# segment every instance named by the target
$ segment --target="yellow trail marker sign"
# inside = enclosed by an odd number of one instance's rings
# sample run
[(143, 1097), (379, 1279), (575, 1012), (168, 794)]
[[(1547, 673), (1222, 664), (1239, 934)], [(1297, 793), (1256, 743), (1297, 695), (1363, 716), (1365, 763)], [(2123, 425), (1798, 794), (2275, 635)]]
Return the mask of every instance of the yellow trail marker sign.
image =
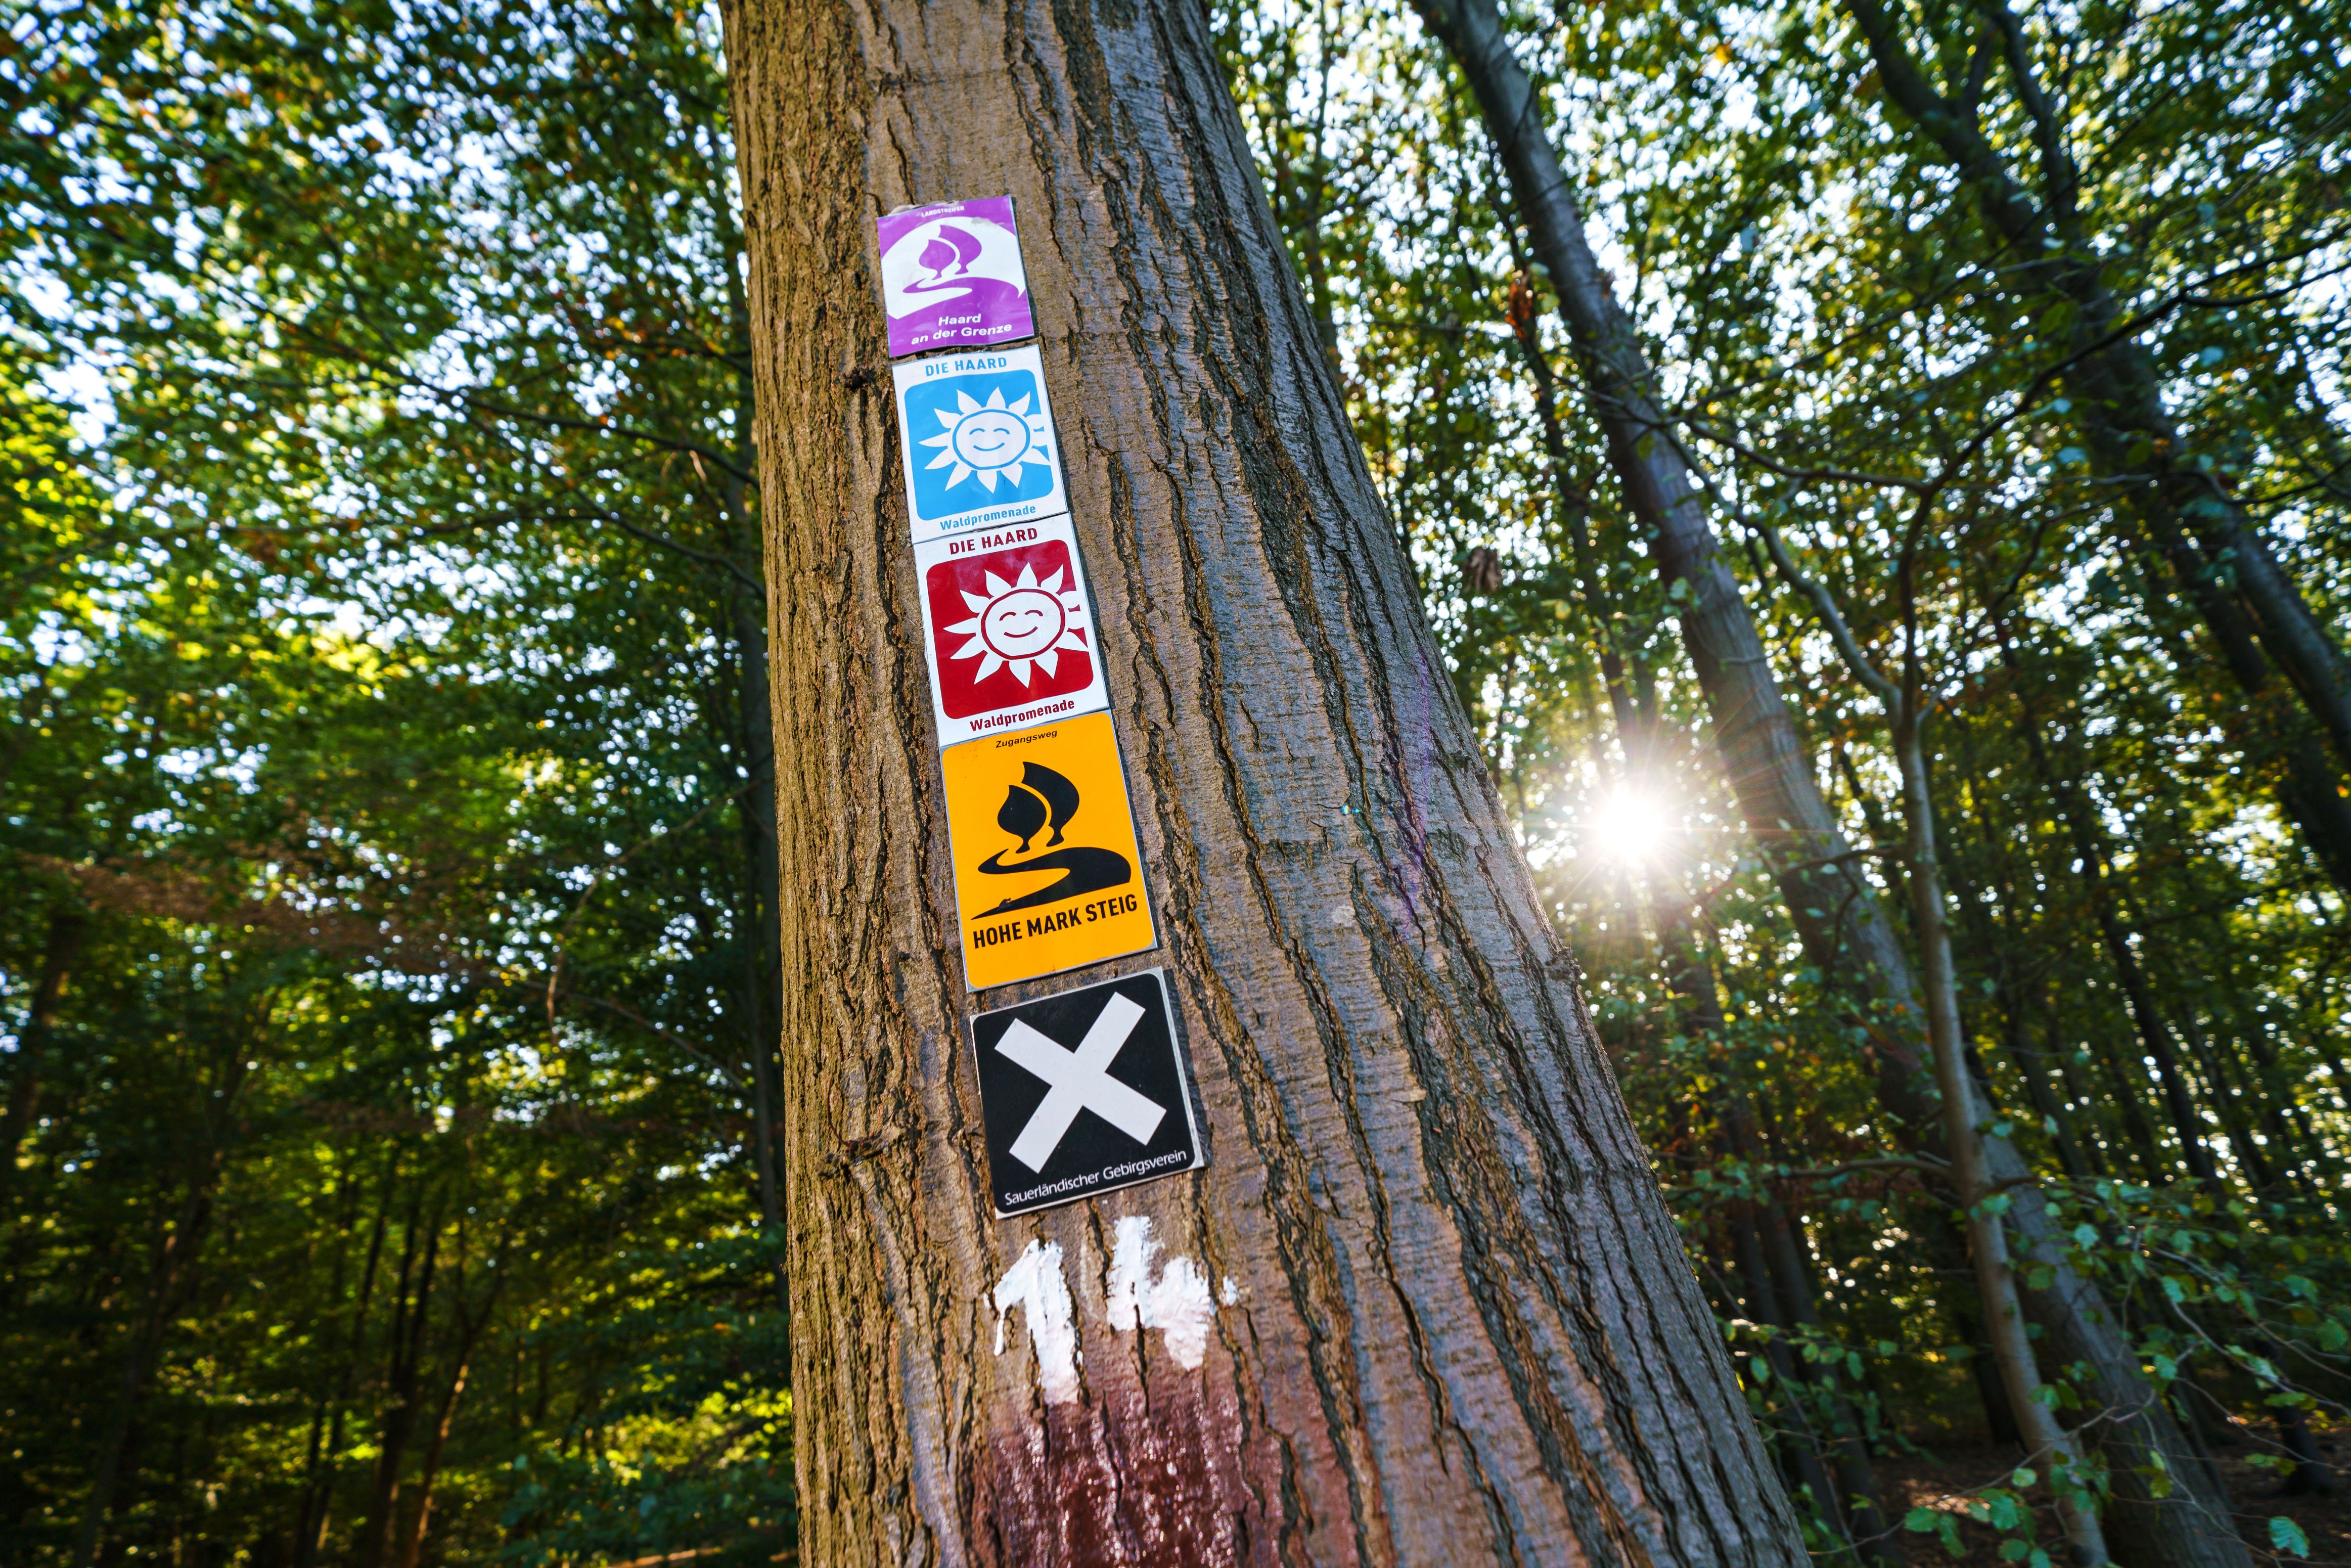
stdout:
[(1083, 967), (1155, 946), (1156, 939), (1118, 748), (1109, 714), (1099, 714), (948, 747), (942, 756), (967, 978), (974, 990)]

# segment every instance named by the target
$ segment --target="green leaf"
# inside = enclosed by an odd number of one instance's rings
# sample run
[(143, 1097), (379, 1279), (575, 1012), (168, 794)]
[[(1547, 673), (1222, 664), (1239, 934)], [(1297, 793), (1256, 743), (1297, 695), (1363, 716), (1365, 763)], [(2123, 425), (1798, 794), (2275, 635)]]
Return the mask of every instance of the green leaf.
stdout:
[(2281, 1552), (2299, 1556), (2309, 1556), (2310, 1547), (2308, 1538), (2300, 1525), (2290, 1518), (2280, 1515), (2272, 1517), (2268, 1522), (2268, 1536), (2271, 1546)]

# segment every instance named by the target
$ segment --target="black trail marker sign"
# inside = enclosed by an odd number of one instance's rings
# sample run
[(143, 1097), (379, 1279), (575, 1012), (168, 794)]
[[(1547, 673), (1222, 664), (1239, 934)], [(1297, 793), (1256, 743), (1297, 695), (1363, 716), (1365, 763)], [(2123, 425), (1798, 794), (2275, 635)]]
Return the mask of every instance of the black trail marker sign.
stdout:
[(1154, 969), (976, 1016), (972, 1021), (995, 1206), (999, 1217), (1040, 1209), (1196, 1167), (1204, 1163), (1161, 970)]

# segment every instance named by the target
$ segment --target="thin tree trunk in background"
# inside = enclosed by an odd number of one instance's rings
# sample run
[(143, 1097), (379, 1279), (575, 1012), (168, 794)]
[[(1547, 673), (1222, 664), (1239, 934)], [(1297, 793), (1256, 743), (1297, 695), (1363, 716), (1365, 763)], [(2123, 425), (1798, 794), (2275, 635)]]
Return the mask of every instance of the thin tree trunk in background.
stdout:
[[(1835, 1385), (1835, 1373), (1811, 1361), (1801, 1364), (1784, 1347), (1773, 1365), (1787, 1363), (1787, 1401), (1801, 1417), (1795, 1439), (1805, 1448), (1803, 1480), (1813, 1487), (1818, 1508), (1865, 1563), (1897, 1568), (1901, 1558), (1882, 1509), (1860, 1421)], [(1663, 877), (1651, 879), (1647, 914), (1668, 988), (1680, 1004), (1684, 1029), (1719, 1043), (1729, 1035), (1714, 976), (1688, 925), (1687, 895), (1656, 886)], [(1797, 1253), (1792, 1223), (1778, 1200), (1771, 1199), (1745, 1205), (1738, 1220), (1756, 1247), (1757, 1291), (1772, 1324), (1819, 1330), (1809, 1278)], [(1658, 765), (1658, 719), (1652, 688), (1632, 696), (1612, 653), (1603, 656), (1609, 694), (1626, 754), (1635, 770), (1654, 770)], [(1725, 1147), (1751, 1167), (1766, 1163), (1749, 1099), (1725, 1066), (1716, 1105)], [(1833, 1429), (1824, 1433), (1801, 1412), (1802, 1387), (1822, 1385)], [(1836, 1483), (1813, 1474), (1833, 1459)]]
[[(723, 499), (730, 533), (726, 553), (741, 577), (729, 584), (728, 600), (737, 658), (737, 716), (747, 778), (741, 812), (754, 915), (751, 961), (751, 1056), (757, 1185), (764, 1237), (777, 1249), (772, 1268), (778, 1307), (785, 1312), (789, 1362), (789, 1280), (785, 1262), (780, 1133), (779, 999), (782, 992), (779, 862), (777, 844), (777, 794), (764, 553), (750, 486), (730, 477), (725, 483)], [(755, 357), (748, 297), (738, 268), (726, 268), (730, 336), (738, 365), (734, 429), (740, 439), (734, 468), (747, 472), (756, 466), (757, 389), (749, 368)], [(744, 254), (728, 203), (712, 204), (726, 256)]]
[(2141, 509), (2141, 520), (2154, 551), (2169, 569), (2175, 589), (2199, 612), (2245, 700), (2241, 705), (2217, 703), (2228, 737), (2263, 772), (2275, 768), (2273, 789), (2282, 806), (2338, 890), (2351, 894), (2351, 803), (2341, 795), (2338, 765), (2289, 713), (2282, 713), (2269, 667), (2242, 609), (2220, 590), (2207, 561), (2186, 537), (2167, 507)]
[(126, 1452), (137, 1410), (165, 1343), (182, 1289), (207, 1234), (221, 1172), (227, 1126), (249, 1075), (246, 1056), (251, 1042), (239, 1040), (218, 1076), (213, 1105), (206, 1111), (200, 1155), (170, 1225), (157, 1235), (150, 1258), (147, 1285), (113, 1399), (109, 1406), (91, 1454), (89, 1488), (77, 1539), (75, 1568), (93, 1568), (100, 1557), (106, 1525), (126, 1463)]
[(5, 1206), (17, 1166), (19, 1152), (37, 1118), (45, 1082), (54, 1017), (88, 932), (88, 917), (76, 909), (52, 913), (44, 946), (40, 971), (30, 996), (16, 1050), (12, 1053), (5, 1107), (0, 1107), (0, 1223), (6, 1219)]
[(141, 1313), (134, 1325), (120, 1377), (94, 1448), (89, 1491), (80, 1525), (75, 1560), (78, 1568), (91, 1568), (99, 1562), (106, 1524), (126, 1462), (133, 1420), (168, 1333), (179, 1287), (208, 1227), (214, 1184), (207, 1179), (191, 1189), (172, 1223), (152, 1251)]
[(1786, 1333), (1791, 1322), (1779, 1299), (1763, 1252), (1754, 1216), (1755, 1204), (1730, 1205), (1721, 1215), (1719, 1228), (1728, 1231), (1740, 1286), (1739, 1303), (1751, 1321), (1770, 1332), (1764, 1354), (1790, 1426), (1781, 1444), (1793, 1486), (1810, 1492), (1814, 1514), (1833, 1526), (1842, 1526), (1838, 1493), (1823, 1457), (1826, 1448), (1798, 1393), (1806, 1381)]
[(2069, 1177), (2079, 1181), (2098, 1175), (2098, 1168), (2076, 1137), (2072, 1109), (2058, 1099), (2048, 1063), (2029, 1036), (2028, 1014), (2047, 1009), (2040, 1005), (2045, 988), (2036, 981), (2030, 998), (2017, 970), (2016, 954), (2026, 946), (2026, 936), (2014, 925), (2015, 889), (2031, 885), (2030, 878), (2021, 878), (2005, 852), (2006, 836), (1975, 786), (1976, 774), (1970, 768), (1962, 781), (1961, 798), (1967, 807), (1959, 819), (1972, 825), (1980, 852), (1992, 866), (1993, 885), (2010, 894), (1985, 900), (1966, 880), (1959, 856), (1951, 862), (1952, 889), (1974, 949), (1991, 956), (1995, 1005), (2000, 1014), (2002, 1045)]
[(2024, 1439), (1992, 1357), (1980, 1305), (1966, 1278), (1970, 1267), (1965, 1249), (1965, 1238), (1955, 1222), (1946, 1228), (1952, 1240), (1938, 1256), (1937, 1275), (1960, 1284), (1949, 1298), (1951, 1336), (1968, 1350), (1968, 1370), (1983, 1416), (1986, 1441), (1994, 1448), (2023, 1448)]
[(2153, 1062), (2189, 1175), (2210, 1184), (2219, 1174), (2204, 1138), (2204, 1126), (2175, 1049), (2170, 1031), (2120, 921), (2114, 890), (2108, 876), (2108, 855), (2104, 835), (2095, 826), (2096, 813), (2074, 774), (2059, 770), (2050, 754), (2016, 649), (2002, 628), (2002, 657), (2012, 677), (2029, 753), (2073, 846), (2082, 882), (2141, 1047)]
[[(441, 1216), (437, 1205), (425, 1224), (425, 1241), (420, 1263), (415, 1249), (422, 1195), (411, 1204), (390, 1329), (386, 1387), (391, 1400), (380, 1425), (378, 1458), (369, 1506), (360, 1531), (356, 1559), (360, 1568), (382, 1568), (392, 1552), (400, 1497), (400, 1474), (421, 1411), (423, 1355), (441, 1238)], [(412, 1265), (416, 1269), (414, 1294), (409, 1294)]]
[(454, 1365), (447, 1391), (442, 1399), (420, 1463), (414, 1509), (401, 1525), (395, 1558), (396, 1568), (418, 1568), (422, 1548), (429, 1531), (436, 1482), (447, 1442), (478, 1345), (488, 1326), (508, 1272), (504, 1267), (508, 1250), (503, 1238), (492, 1250), (486, 1272), (489, 1279), (478, 1306), (469, 1306), (465, 1298), (465, 1221), (461, 1215), (457, 1224), (458, 1266), (456, 1281), (450, 1292), (456, 1338), (449, 1354)]
[(2263, 1150), (2244, 1113), (2248, 1108), (2262, 1105), (2259, 1093), (2240, 1083), (2225, 1051), (2216, 1048), (2197, 1022), (2192, 1005), (2183, 1002), (2177, 1011), (2175, 1027), (2204, 1087), (2204, 1098), (2220, 1122), (2249, 1184), (2258, 1192), (2267, 1192), (2281, 1184), (2281, 1175), (2270, 1152)]
[(1858, 975), (1858, 990), (1884, 1000), (1893, 1018), (1857, 1017), (1870, 1033), (1881, 1096), (1915, 1136), (1938, 1122), (1923, 1055), (1915, 983), (1898, 940), (1824, 799), (1737, 582), (1721, 560), (1704, 500), (1653, 401), (1647, 361), (1583, 233), (1583, 222), (1527, 78), (1510, 51), (1490, 0), (1421, 0), (1417, 7), (1468, 79), (1508, 173), (1518, 210), (1558, 296), (1625, 502), (1646, 533), (1662, 575), (1687, 585), (1680, 628), (1713, 719), (1717, 748), (1745, 821), (1769, 859), (1809, 955), (1827, 974)]
[(2304, 1192), (2316, 1196), (2313, 1189), (2327, 1179), (2340, 1179), (2340, 1168), (2309, 1121), (2306, 1108), (2295, 1103), (2285, 1075), (2267, 1036), (2268, 1019), (2260, 1016), (2241, 1021), (2237, 1033), (2243, 1043), (2270, 1136), (2291, 1162), (2287, 1174)]
[(2096, 1506), (2081, 1490), (2088, 1485), (2072, 1437), (2039, 1396), (2044, 1385), (2028, 1332), (2020, 1283), (2013, 1267), (1981, 1131), (1990, 1118), (1966, 1075), (1955, 964), (1947, 920), (1948, 903), (1936, 871), (1939, 856), (1915, 683), (1907, 681), (1903, 700), (1890, 706), (1896, 749), (1902, 768), (1915, 928), (1918, 936), (1935, 1062), (1945, 1117), (1946, 1139), (1986, 1317), (1985, 1329), (2011, 1410), (2025, 1431), (2030, 1464), (2065, 1472), (2055, 1503), (2075, 1563), (2098, 1564), (2109, 1560)]
[[(1475, 94), (1539, 256), (1550, 273), (1629, 507), (1649, 532), (1661, 573), (1688, 586), (1679, 623), (1711, 715), (1727, 776), (1750, 831), (1771, 860), (1791, 915), (1814, 963), (1834, 973), (1849, 952), (1874, 1008), (1858, 1009), (1876, 1061), (1876, 1092), (1911, 1148), (1939, 1153), (1941, 1108), (1928, 1074), (1919, 992), (1907, 958), (1828, 810), (1736, 581), (1723, 563), (1700, 494), (1655, 401), (1653, 371), (1583, 234), (1582, 213), (1548, 136), (1541, 107), (1510, 49), (1491, 0), (1415, 0), (1416, 8), (1443, 42)], [(2071, 1266), (2067, 1246), (2022, 1157), (2005, 1139), (1984, 1140), (1991, 1181), (2017, 1189), (2012, 1218), (2031, 1265), (2048, 1270), (2050, 1288), (2026, 1293), (2053, 1364), (2083, 1364), (2091, 1399), (2110, 1412), (2105, 1436), (2116, 1496), (2110, 1534), (2126, 1559), (2234, 1568), (2247, 1562), (2241, 1542), (2222, 1524), (2227, 1504), (2192, 1482), (2159, 1499), (2147, 1485), (2147, 1471), (2188, 1474), (2194, 1452), (2155, 1396), (2101, 1291)]]
[[(1784, 1500), (1424, 621), (1415, 580), (1345, 420), (1196, 5), (980, 10), (738, 2), (726, 15), (748, 229), (783, 865), (785, 1155), (795, 1342), (795, 1433), (805, 1560), (824, 1564), (1570, 1561), (1801, 1564), (1805, 1558)], [(990, 1218), (954, 929), (938, 919), (951, 881), (875, 277), (873, 217), (904, 202), (1012, 193), (1164, 948), (1175, 998), (1211, 1158), (1204, 1171), (1008, 1223)], [(1113, 1320), (1102, 1291), (1110, 1249), (1148, 1227), (1161, 1279), (1213, 1281), (1196, 1340)], [(991, 992), (987, 1004), (1063, 989), (1065, 980)]]
[(732, 594), (737, 623), (739, 716), (747, 747), (749, 778), (742, 813), (755, 910), (750, 1038), (757, 1186), (764, 1236), (778, 1249), (772, 1269), (778, 1306), (789, 1315), (789, 1273), (781, 1251), (784, 1231), (782, 1181), (778, 1157), (781, 1145), (778, 1126), (781, 1091), (778, 1054), (780, 944), (780, 892), (776, 820), (776, 782), (764, 601), (753, 606), (746, 592)]
[[(2307, 1412), (2300, 1407), (2285, 1407), (2273, 1412), (2281, 1447), (2294, 1461), (2294, 1467), (2281, 1484), (2280, 1494), (2286, 1496), (2332, 1495), (2338, 1490), (2334, 1469), (2325, 1458), (2310, 1423)], [(2274, 1344), (2258, 1341), (2255, 1348), (2275, 1355)]]
[(358, 1295), (351, 1308), (350, 1331), (331, 1402), (332, 1409), (323, 1455), (316, 1451), (311, 1455), (298, 1531), (297, 1568), (312, 1568), (330, 1516), (335, 1469), (342, 1451), (344, 1429), (364, 1345), (366, 1322), (390, 1217), (398, 1163), (397, 1146), (387, 1153)]
[[(1836, 1385), (1839, 1375), (1834, 1369), (1808, 1360), (1800, 1368), (1802, 1381), (1823, 1387), (1831, 1428), (1809, 1432), (1833, 1463), (1844, 1511), (1839, 1521), (1863, 1563), (1897, 1568), (1903, 1559), (1880, 1500), (1865, 1427), (1852, 1403)], [(1815, 1333), (1823, 1331), (1813, 1284), (1793, 1220), (1783, 1204), (1775, 1199), (1751, 1205), (1751, 1216), (1760, 1256), (1773, 1298), (1788, 1326)], [(1764, 1163), (1765, 1154), (1754, 1128), (1751, 1109), (1743, 1096), (1733, 1096), (1725, 1104), (1724, 1139), (1733, 1155), (1753, 1166)]]
[(2075, 1051), (2057, 1037), (2054, 1016), (2047, 1017), (2042, 1049), (2044, 1058), (2053, 1061), (2070, 1104), (2081, 1108), (2081, 1120), (2092, 1130), (2093, 1175), (2105, 1176), (2116, 1174), (2112, 1142), (2102, 1121), (2094, 1116), (2097, 1102), (2079, 1068)]
[[(302, 1542), (308, 1537), (314, 1497), (324, 1458), (327, 1434), (334, 1399), (331, 1388), (320, 1386), (313, 1396), (298, 1511), (292, 1539), (295, 1543), (292, 1555), (299, 1559)], [(347, 1169), (340, 1177), (335, 1196), (343, 1201), (328, 1291), (328, 1301), (340, 1304), (343, 1300), (360, 1207), (360, 1186), (358, 1173)]]
[(416, 1568), (429, 1529), (436, 1479), (451, 1428), (466, 1385), (475, 1344), (487, 1314), (486, 1303), (480, 1320), (470, 1320), (462, 1331), (451, 1385), (443, 1399), (420, 1463), (414, 1511), (402, 1527), (397, 1558), (398, 1568)]
[[(1817, 1508), (1866, 1563), (1898, 1568), (1900, 1557), (1881, 1507), (1859, 1419), (1835, 1385), (1835, 1373), (1810, 1361), (1800, 1363), (1787, 1345), (1777, 1342), (1773, 1365), (1786, 1380), (1783, 1398), (1797, 1420), (1800, 1479), (1813, 1487)], [(1809, 1281), (1795, 1253), (1792, 1225), (1776, 1198), (1738, 1205), (1731, 1215), (1740, 1247), (1753, 1246), (1752, 1267), (1742, 1250), (1738, 1261), (1764, 1322), (1781, 1328), (1820, 1329)], [(1729, 1036), (1713, 973), (1698, 946), (1678, 902), (1667, 895), (1652, 895), (1648, 913), (1668, 987), (1680, 1004), (1685, 1030), (1719, 1042)], [(1722, 1145), (1751, 1167), (1766, 1163), (1746, 1095), (1725, 1071), (1717, 1105)], [(1802, 1388), (1821, 1385), (1833, 1429), (1825, 1432), (1803, 1411)], [(1646, 713), (1635, 744), (1654, 732), (1654, 715)], [(1825, 1466), (1834, 1461), (1836, 1479), (1832, 1485)], [(1630, 715), (1619, 706), (1620, 725)]]

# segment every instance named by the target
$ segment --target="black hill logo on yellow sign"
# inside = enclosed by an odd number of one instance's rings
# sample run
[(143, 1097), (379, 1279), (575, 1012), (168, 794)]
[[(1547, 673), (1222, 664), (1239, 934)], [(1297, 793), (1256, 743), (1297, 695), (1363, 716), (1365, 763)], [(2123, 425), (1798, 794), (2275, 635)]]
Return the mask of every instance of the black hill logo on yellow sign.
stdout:
[(1155, 935), (1111, 716), (1099, 712), (1057, 725), (967, 743), (942, 753), (967, 977), (973, 990), (1071, 969), (1153, 947)]

